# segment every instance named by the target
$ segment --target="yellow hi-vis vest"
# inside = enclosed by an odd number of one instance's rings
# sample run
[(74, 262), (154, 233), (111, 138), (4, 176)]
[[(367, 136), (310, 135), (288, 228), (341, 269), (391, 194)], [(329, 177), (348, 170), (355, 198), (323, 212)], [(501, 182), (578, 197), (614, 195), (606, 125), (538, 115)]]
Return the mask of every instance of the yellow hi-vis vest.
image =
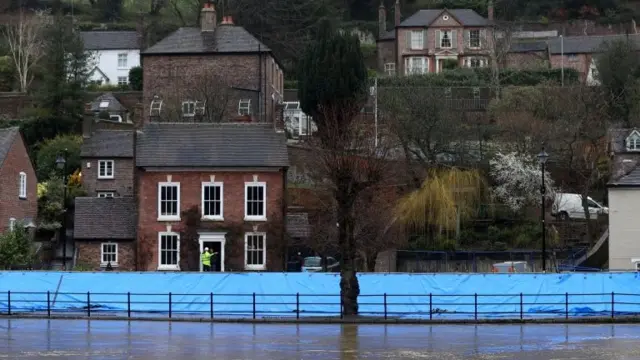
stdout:
[(203, 265), (209, 265), (210, 267), (211, 261), (211, 254), (208, 252), (204, 252), (201, 256), (201, 261)]

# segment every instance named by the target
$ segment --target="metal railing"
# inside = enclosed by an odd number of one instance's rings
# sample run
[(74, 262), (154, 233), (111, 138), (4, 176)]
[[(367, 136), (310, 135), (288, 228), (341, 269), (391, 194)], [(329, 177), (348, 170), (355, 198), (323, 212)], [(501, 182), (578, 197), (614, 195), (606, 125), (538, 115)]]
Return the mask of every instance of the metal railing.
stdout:
[[(9, 316), (34, 315), (52, 317), (68, 316), (97, 317), (108, 315), (121, 318), (138, 318), (146, 316), (167, 318), (194, 317), (201, 319), (232, 319), (236, 318), (255, 319), (283, 318), (298, 319), (305, 317), (344, 318), (342, 298), (336, 294), (213, 294), (145, 293), (107, 293), (15, 292), (0, 292), (0, 314)], [(640, 294), (612, 293), (557, 294), (432, 294), (367, 294), (359, 296), (360, 315), (383, 319), (451, 320), (516, 319), (522, 320), (548, 318), (601, 317), (640, 316)]]

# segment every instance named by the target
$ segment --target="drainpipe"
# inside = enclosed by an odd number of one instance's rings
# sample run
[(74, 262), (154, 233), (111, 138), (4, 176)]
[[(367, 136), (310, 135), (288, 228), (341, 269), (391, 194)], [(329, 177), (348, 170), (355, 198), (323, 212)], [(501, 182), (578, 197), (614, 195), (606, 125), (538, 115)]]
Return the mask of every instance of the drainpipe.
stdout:
[(289, 244), (287, 240), (288, 239), (287, 232), (287, 223), (286, 219), (287, 211), (287, 181), (288, 167), (284, 167), (282, 173), (282, 195), (282, 216), (283, 230), (281, 235), (281, 239), (283, 246), (283, 271), (287, 271)]

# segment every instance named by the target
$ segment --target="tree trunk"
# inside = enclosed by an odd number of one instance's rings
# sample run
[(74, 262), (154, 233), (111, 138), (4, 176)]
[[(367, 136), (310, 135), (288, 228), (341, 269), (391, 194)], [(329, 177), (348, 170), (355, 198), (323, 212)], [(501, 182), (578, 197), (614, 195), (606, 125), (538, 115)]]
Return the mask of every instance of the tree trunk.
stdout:
[(360, 292), (358, 280), (356, 274), (356, 248), (353, 233), (354, 220), (352, 214), (353, 200), (348, 188), (341, 188), (336, 199), (338, 203), (338, 225), (339, 229), (338, 234), (338, 239), (342, 256), (340, 290), (341, 288), (341, 297), (343, 308), (343, 314), (346, 316), (357, 315), (358, 311), (358, 297)]

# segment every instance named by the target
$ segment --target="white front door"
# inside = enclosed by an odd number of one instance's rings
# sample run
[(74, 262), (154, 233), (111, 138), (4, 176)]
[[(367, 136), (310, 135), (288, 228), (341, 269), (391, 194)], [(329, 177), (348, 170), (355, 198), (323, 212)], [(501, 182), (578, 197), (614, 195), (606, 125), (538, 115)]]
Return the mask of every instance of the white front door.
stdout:
[[(215, 271), (225, 272), (225, 246), (226, 242), (225, 233), (200, 233), (199, 242), (200, 254), (203, 253), (205, 248), (209, 248), (211, 252), (219, 252), (218, 256), (220, 263), (220, 268)], [(202, 261), (199, 261), (199, 269), (201, 273), (203, 269)]]

